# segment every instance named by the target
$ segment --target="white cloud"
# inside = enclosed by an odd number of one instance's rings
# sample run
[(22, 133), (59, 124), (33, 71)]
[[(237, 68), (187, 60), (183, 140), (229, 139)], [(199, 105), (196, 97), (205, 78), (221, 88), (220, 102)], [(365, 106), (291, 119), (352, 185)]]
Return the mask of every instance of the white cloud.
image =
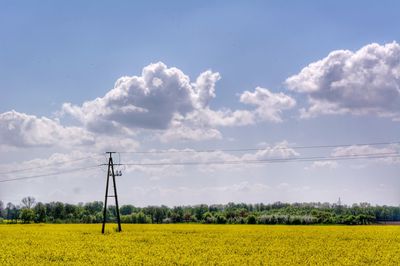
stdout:
[[(332, 150), (330, 154), (331, 157), (339, 157), (337, 158), (345, 157), (358, 158), (357, 163), (352, 162), (351, 167), (355, 169), (364, 169), (367, 165), (365, 159), (376, 163), (395, 164), (400, 163), (400, 159), (398, 156), (400, 149), (398, 144), (391, 144), (381, 147), (376, 147), (368, 145), (355, 145), (343, 147), (339, 147)], [(324, 168), (335, 169), (344, 161), (324, 160), (322, 161), (314, 161), (310, 166), (303, 168), (306, 170), (316, 169), (320, 168)], [(362, 160), (363, 164), (359, 164), (360, 160)]]
[(139, 141), (138, 141), (130, 136), (113, 136), (101, 135), (97, 135), (95, 139), (95, 143), (91, 148), (91, 150), (94, 150), (98, 152), (113, 151), (121, 151), (125, 150), (132, 151), (137, 150), (140, 145)]
[(260, 167), (260, 164), (248, 163), (252, 161), (272, 159), (292, 158), (300, 154), (289, 147), (287, 141), (283, 141), (272, 146), (268, 146), (252, 153), (240, 153), (217, 150), (198, 152), (192, 149), (177, 150), (175, 149), (163, 150), (161, 153), (156, 150), (149, 150), (144, 157), (139, 156), (132, 159), (124, 156), (123, 161), (128, 164), (134, 164), (126, 167), (126, 171), (139, 171), (147, 174), (153, 177), (165, 176), (166, 174), (171, 175), (178, 174), (182, 171), (184, 167), (196, 168), (199, 172), (214, 173), (220, 170), (224, 172), (228, 171), (237, 173)]
[(182, 140), (186, 141), (191, 140), (197, 140), (195, 141), (214, 139), (222, 139), (222, 133), (217, 129), (218, 127), (235, 126), (243, 126), (253, 124), (255, 123), (253, 113), (246, 110), (239, 110), (233, 111), (226, 109), (215, 111), (208, 108), (198, 109), (184, 116), (176, 114), (173, 118), (168, 129), (164, 130), (159, 136), (162, 142), (166, 142), (174, 140)]
[(254, 112), (257, 118), (262, 121), (281, 122), (282, 120), (281, 115), (283, 110), (291, 109), (296, 105), (296, 101), (289, 96), (283, 93), (271, 93), (268, 89), (257, 87), (254, 92), (245, 91), (240, 97), (240, 101), (243, 103), (256, 106), (257, 107)]
[(254, 117), (254, 113), (252, 111), (244, 110), (237, 110), (233, 111), (229, 109), (222, 109), (214, 111), (209, 108), (207, 108), (200, 111), (192, 113), (188, 116), (188, 120), (193, 123), (199, 125), (207, 125), (215, 127), (236, 126), (241, 126), (250, 125), (255, 123)]
[(214, 172), (219, 170), (237, 172), (242, 171), (246, 171), (246, 169), (257, 168), (262, 164), (254, 164), (250, 162), (255, 161), (273, 159), (281, 159), (292, 158), (300, 155), (298, 152), (288, 146), (289, 144), (286, 140), (273, 145), (271, 145), (251, 153), (233, 152), (218, 150), (202, 152), (196, 152), (196, 150), (188, 149), (178, 151), (173, 149), (168, 150), (167, 153), (154, 154), (152, 157), (147, 156), (145, 160), (139, 160), (136, 162), (145, 163), (190, 163), (200, 163), (195, 167), (202, 172)]
[(328, 56), (321, 60), (313, 63), (302, 69), (301, 72), (287, 79), (286, 84), (289, 89), (301, 93), (306, 93), (309, 97), (309, 108), (301, 110), (301, 117), (311, 117), (323, 114), (344, 114), (348, 113), (356, 115), (372, 114), (383, 117), (390, 117), (395, 120), (400, 119), (400, 45), (395, 42), (383, 45), (380, 45), (375, 43), (367, 45), (355, 52), (344, 50), (339, 50), (331, 52)]
[(20, 113), (13, 111), (0, 114), (0, 150), (8, 150), (17, 147), (39, 146), (83, 149), (90, 144), (92, 149), (98, 151), (121, 149), (135, 150), (139, 145), (136, 137), (138, 132), (147, 132), (164, 142), (175, 140), (184, 141), (218, 139), (222, 139), (221, 127), (250, 125), (260, 121), (268, 121), (277, 122), (282, 121), (282, 111), (291, 108), (295, 105), (295, 100), (282, 93), (273, 93), (266, 89), (257, 87), (254, 92), (246, 91), (240, 96), (240, 102), (256, 107), (250, 110), (233, 110), (226, 108), (214, 110), (209, 106), (211, 100), (216, 97), (216, 82), (221, 78), (219, 73), (208, 70), (200, 74), (194, 82), (180, 70), (173, 67), (169, 68), (161, 62), (144, 67), (141, 76), (122, 77), (116, 81), (114, 88), (103, 96), (86, 102), (79, 106), (68, 103), (63, 104), (60, 114), (69, 114), (80, 122), (80, 126), (64, 126), (59, 119), (53, 119)]
[(204, 72), (197, 78), (196, 82), (192, 84), (193, 89), (194, 93), (194, 102), (197, 103), (198, 107), (201, 108), (207, 107), (209, 104), (210, 100), (216, 97), (215, 92), (215, 85), (217, 81), (221, 78), (219, 74), (220, 73), (213, 73), (213, 72), (209, 70)]
[(395, 144), (391, 145), (384, 147), (374, 147), (367, 145), (355, 146), (343, 147), (335, 148), (331, 154), (333, 156), (362, 156), (383, 157), (381, 158), (373, 158), (374, 161), (387, 163), (389, 164), (396, 163), (400, 163), (400, 158), (396, 157), (399, 153), (399, 146)]
[[(162, 61), (144, 67), (141, 76), (123, 77), (118, 79), (113, 89), (103, 97), (90, 101), (85, 102), (82, 106), (75, 106), (70, 103), (63, 104), (63, 112), (71, 115), (76, 118), (92, 131), (103, 132), (122, 128), (126, 131), (138, 129), (148, 129), (165, 130), (170, 128), (180, 137), (182, 132), (188, 133), (188, 139), (194, 139), (197, 131), (204, 132), (205, 129), (194, 128), (195, 121), (191, 118), (196, 117), (198, 112), (213, 112), (208, 108), (209, 103), (215, 96), (215, 83), (220, 79), (220, 75), (209, 70), (201, 73), (195, 82), (191, 83), (190, 78), (177, 68), (168, 68)], [(218, 138), (220, 134), (214, 130), (209, 130), (209, 136)], [(193, 125), (183, 125), (183, 121), (188, 121)], [(173, 134), (168, 132), (166, 137)]]
[(221, 139), (222, 135), (217, 127), (227, 127), (251, 125), (262, 121), (279, 122), (283, 121), (281, 115), (284, 110), (290, 109), (296, 105), (296, 101), (289, 96), (282, 93), (273, 93), (266, 89), (257, 87), (254, 92), (246, 91), (240, 96), (240, 101), (245, 104), (256, 106), (256, 109), (250, 110), (232, 110), (225, 108), (214, 110), (207, 106), (203, 108), (199, 108), (185, 115), (175, 115), (170, 124), (170, 128), (161, 135), (161, 141), (167, 141), (180, 139), (187, 140)]
[(262, 149), (257, 151), (254, 153), (248, 153), (243, 155), (242, 158), (244, 160), (261, 160), (277, 158), (292, 158), (300, 155), (298, 152), (293, 149), (289, 147), (289, 143), (287, 141), (283, 141), (273, 146), (268, 146)]
[(352, 146), (344, 147), (339, 147), (334, 149), (331, 155), (334, 156), (346, 156), (365, 155), (383, 155), (391, 153), (397, 153), (397, 149), (393, 146), (379, 148), (370, 146), (368, 145), (357, 145)]
[[(188, 162), (189, 167), (197, 167), (198, 170), (205, 172), (214, 172), (215, 170), (222, 169), (226, 170), (235, 168), (234, 166), (226, 164), (227, 165), (209, 164), (209, 163), (234, 161), (236, 162), (241, 160), (241, 157), (227, 152), (222, 151), (196, 152), (196, 150), (190, 149), (179, 150), (173, 149), (169, 149), (162, 152), (157, 152), (157, 150), (150, 150), (146, 156), (137, 158), (133, 161), (128, 160), (127, 162), (137, 164), (129, 167), (130, 170), (135, 169), (148, 173), (149, 172), (154, 173), (156, 168), (161, 168), (159, 169), (167, 168), (171, 171), (181, 170)], [(194, 163), (194, 165), (190, 164)], [(203, 166), (207, 165), (207, 167)]]
[(222, 135), (220, 131), (216, 129), (210, 128), (189, 127), (179, 123), (173, 123), (170, 129), (167, 130), (160, 134), (159, 138), (162, 142), (167, 143), (174, 140), (184, 141), (188, 141), (195, 140), (197, 141), (213, 139), (221, 139)]
[(277, 122), (282, 121), (281, 115), (283, 110), (292, 108), (295, 104), (295, 100), (282, 93), (273, 93), (266, 89), (257, 87), (254, 92), (245, 91), (240, 98), (240, 102), (257, 107), (252, 110), (233, 110), (226, 108), (212, 110), (209, 105), (211, 100), (216, 97), (216, 82), (221, 78), (219, 73), (208, 70), (200, 74), (194, 82), (178, 68), (169, 68), (162, 61), (144, 67), (141, 76), (123, 77), (117, 80), (113, 89), (104, 96), (91, 101), (84, 102), (82, 106), (77, 106), (70, 103), (64, 103), (62, 110), (62, 114), (68, 114), (77, 119), (88, 129), (93, 132), (103, 133), (112, 132), (121, 132), (128, 135), (141, 130), (146, 129), (162, 131), (159, 135), (162, 141), (177, 139), (192, 140), (219, 139), (222, 135), (217, 128), (228, 126), (241, 126), (253, 124), (258, 121), (268, 121)]
[(62, 171), (87, 167), (96, 166), (103, 163), (106, 163), (106, 159), (105, 156), (99, 154), (80, 151), (73, 151), (69, 153), (54, 153), (46, 158), (37, 158), (30, 160), (16, 162), (4, 164), (0, 164), (0, 171), (5, 179), (12, 178), (16, 178), (28, 176), (33, 176), (47, 174)]
[(52, 119), (45, 117), (38, 117), (14, 111), (11, 111), (0, 114), (0, 151), (8, 151), (20, 148), (33, 147), (43, 147), (50, 148), (54, 147), (66, 149), (72, 149), (80, 151), (86, 151), (89, 146), (91, 151), (102, 152), (109, 150), (121, 150), (125, 149), (132, 150), (136, 150), (139, 146), (138, 140), (133, 139), (132, 135), (123, 136), (101, 135), (92, 133), (81, 127), (69, 126), (64, 126), (56, 119)]
[[(202, 105), (211, 97), (209, 91), (213, 91), (213, 83), (217, 80), (218, 72), (214, 75), (208, 73), (199, 78), (201, 84), (195, 86), (196, 91), (190, 83), (190, 79), (180, 70), (176, 68), (169, 68), (164, 64), (160, 62), (146, 66), (143, 70), (141, 76), (123, 77), (117, 80), (113, 89), (103, 97), (90, 101), (85, 102), (81, 107), (75, 106), (67, 102), (63, 106), (64, 113), (68, 113), (82, 122), (91, 130), (103, 133), (113, 129), (128, 128), (167, 129), (175, 113), (183, 115), (193, 110), (196, 104)], [(208, 90), (208, 92), (203, 92), (203, 90)]]
[(0, 114), (0, 145), (14, 147), (52, 146), (55, 145), (59, 146), (78, 145), (86, 145), (94, 143), (94, 135), (83, 129), (78, 127), (67, 127), (60, 124), (58, 120), (55, 120), (44, 117), (38, 117), (14, 111), (11, 111)]
[(336, 169), (338, 167), (338, 163), (335, 161), (325, 160), (327, 161), (314, 161), (311, 165), (310, 167), (306, 167), (305, 169), (307, 170), (312, 169), (326, 168), (331, 169)]

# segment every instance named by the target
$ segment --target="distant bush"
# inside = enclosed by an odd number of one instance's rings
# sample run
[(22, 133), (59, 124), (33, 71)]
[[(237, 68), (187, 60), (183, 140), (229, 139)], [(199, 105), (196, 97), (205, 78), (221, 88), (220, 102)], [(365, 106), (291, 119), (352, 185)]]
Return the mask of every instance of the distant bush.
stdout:
[(21, 211), (20, 215), (20, 219), (21, 219), (23, 223), (29, 223), (33, 221), (35, 217), (35, 214), (33, 210), (32, 209), (24, 208)]
[[(151, 223), (151, 217), (147, 215), (146, 215), (142, 212), (138, 212), (140, 213), (134, 213), (127, 215), (122, 215), (120, 216), (122, 224), (123, 223), (144, 224)], [(162, 221), (166, 223), (171, 223), (173, 219), (167, 218)]]
[[(191, 206), (176, 206), (171, 208), (166, 206), (135, 207), (131, 205), (123, 205), (120, 209), (122, 223), (137, 223), (141, 224), (152, 223), (192, 223), (215, 224), (278, 224), (297, 225), (320, 224), (333, 224), (362, 225), (386, 221), (400, 221), (400, 206), (372, 206), (367, 203), (354, 204), (350, 206), (326, 203), (286, 203), (279, 202), (271, 204), (257, 204), (235, 203), (209, 205), (203, 204)], [(3, 223), (28, 223), (32, 222), (39, 223), (101, 223), (103, 219), (103, 202), (95, 202), (75, 205), (58, 202), (43, 203), (39, 202), (32, 208), (22, 207), (9, 203), (7, 208), (0, 210), (0, 217)], [(116, 211), (115, 206), (109, 206), (107, 212), (107, 222), (116, 222)]]
[(211, 212), (207, 212), (203, 214), (203, 223), (209, 224), (213, 224), (217, 223), (217, 219), (215, 218)]
[(227, 221), (226, 217), (220, 214), (221, 215), (217, 215), (216, 218), (216, 223), (219, 224), (226, 224), (227, 222)]
[(256, 219), (254, 215), (251, 215), (247, 217), (247, 224), (256, 224), (257, 223)]
[(303, 225), (316, 224), (318, 223), (318, 219), (309, 215), (303, 215), (305, 216), (297, 215), (293, 216), (281, 215), (262, 215), (257, 218), (257, 223), (260, 224), (278, 224), (299, 225)]

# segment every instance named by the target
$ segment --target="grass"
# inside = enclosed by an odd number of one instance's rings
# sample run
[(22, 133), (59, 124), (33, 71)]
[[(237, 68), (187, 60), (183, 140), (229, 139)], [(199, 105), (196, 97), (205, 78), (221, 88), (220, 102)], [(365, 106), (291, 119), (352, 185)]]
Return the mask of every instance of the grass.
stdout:
[(0, 265), (106, 265), (126, 265), (130, 264), (163, 265), (177, 264), (182, 265), (202, 265), (206, 264), (237, 265), (377, 265), (398, 265), (400, 260), (400, 226), (270, 226), (256, 225), (203, 225), (189, 224), (167, 225), (123, 225), (123, 232), (119, 233), (115, 232), (114, 225), (108, 225), (106, 235), (100, 235), (101, 225), (53, 225), (49, 224), (41, 225), (34, 224), (26, 225), (0, 225)]

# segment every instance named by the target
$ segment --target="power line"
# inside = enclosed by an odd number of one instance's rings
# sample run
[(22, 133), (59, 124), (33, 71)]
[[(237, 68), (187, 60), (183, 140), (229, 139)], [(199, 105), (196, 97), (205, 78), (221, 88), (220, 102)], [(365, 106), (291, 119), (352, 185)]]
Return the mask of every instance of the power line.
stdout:
[[(198, 150), (194, 149), (190, 150), (161, 150), (139, 151), (123, 151), (117, 152), (123, 154), (152, 154), (175, 153), (200, 153), (223, 152), (234, 152), (257, 151), (262, 151), (268, 149), (268, 148), (238, 148), (236, 149), (208, 149)], [(363, 143), (351, 144), (329, 145), (323, 145), (301, 146), (275, 147), (270, 148), (276, 150), (300, 149), (308, 149), (337, 148), (341, 147), (362, 146), (372, 146), (393, 145), (400, 144), (400, 142), (375, 142), (371, 143)]]
[[(139, 151), (135, 151), (115, 152), (119, 154), (123, 153), (140, 154), (156, 154), (179, 153), (200, 153), (223, 152), (235, 152), (256, 151), (260, 151), (268, 149), (266, 148), (239, 148), (237, 149), (215, 149), (193, 150), (169, 150)], [(278, 150), (299, 149), (307, 149), (330, 148), (346, 147), (357, 146), (374, 146), (391, 145), (400, 144), (400, 142), (375, 142), (371, 143), (346, 144), (334, 145), (324, 145), (302, 146), (276, 147), (270, 149)], [(4, 175), (39, 169), (42, 169), (65, 164), (72, 162), (96, 158), (93, 156), (86, 156), (88, 157), (83, 157), (65, 161), (51, 164), (33, 167), (20, 169), (4, 172), (0, 172), (0, 175)], [(119, 163), (114, 165), (120, 165)]]
[[(116, 166), (156, 166), (201, 165), (212, 165), (235, 164), (251, 164), (274, 163), (301, 162), (312, 161), (343, 160), (366, 159), (398, 158), (399, 158), (400, 154), (396, 152), (391, 152), (389, 153), (352, 154), (351, 155), (337, 156), (325, 156), (303, 157), (281, 158), (260, 159), (254, 160), (241, 160), (219, 161), (202, 161), (180, 162), (165, 162), (143, 163), (123, 163), (113, 164)], [(279, 147), (273, 148), (279, 150), (294, 149), (332, 148), (356, 146), (370, 146), (387, 145), (400, 144), (400, 142), (375, 142), (373, 143), (343, 144), (339, 145), (325, 145), (303, 146)], [(227, 152), (242, 151), (253, 151), (266, 150), (261, 148), (248, 148), (243, 149), (197, 150), (167, 150), (149, 151), (115, 152), (118, 153), (140, 153), (144, 154), (157, 153), (178, 153), (182, 152), (186, 153), (209, 152), (223, 151)], [(0, 183), (20, 180), (31, 179), (50, 176), (58, 175), (95, 168), (104, 164), (99, 165), (79, 168), (64, 171), (60, 171), (44, 174), (20, 177), (9, 179), (0, 180)], [(45, 168), (83, 160), (92, 159), (96, 156), (89, 156), (56, 163), (35, 167), (13, 170), (15, 171), (2, 172), (0, 175), (4, 175), (14, 173)]]
[(83, 171), (91, 169), (96, 168), (99, 166), (97, 165), (94, 166), (77, 168), (64, 171), (52, 172), (52, 173), (36, 175), (20, 177), (9, 179), (0, 180), (0, 183), (7, 182), (22, 180), (33, 179), (52, 176), (61, 175), (78, 171)]
[(33, 170), (46, 168), (50, 167), (57, 166), (65, 164), (72, 162), (80, 161), (84, 160), (91, 159), (95, 158), (95, 156), (86, 156), (88, 157), (83, 157), (65, 161), (61, 162), (55, 163), (39, 166), (27, 168), (20, 169), (4, 172), (0, 172), (0, 175), (4, 175), (16, 173)]
[(381, 153), (365, 154), (361, 154), (337, 156), (323, 156), (305, 157), (283, 158), (260, 159), (256, 160), (241, 160), (219, 161), (208, 161), (200, 162), (202, 161), (180, 162), (166, 162), (144, 163), (129, 163), (113, 164), (116, 166), (154, 166), (170, 166), (193, 165), (208, 165), (245, 164), (251, 164), (274, 163), (302, 162), (313, 161), (327, 161), (331, 160), (333, 161), (344, 160), (367, 159), (374, 159), (395, 158), (399, 158), (400, 154), (396, 152), (391, 153)]
[[(383, 153), (363, 154), (359, 154), (339, 156), (324, 156), (305, 157), (283, 158), (262, 159), (254, 160), (241, 160), (219, 161), (210, 161), (202, 162), (198, 161), (186, 162), (144, 163), (125, 163), (113, 164), (116, 166), (161, 166), (179, 166), (202, 165), (226, 165), (249, 164), (283, 163), (298, 162), (321, 161), (355, 160), (356, 159), (375, 159), (396, 158), (400, 158), (400, 153)], [(52, 176), (61, 175), (78, 171), (83, 171), (93, 169), (102, 165), (93, 165), (93, 166), (77, 168), (64, 171), (52, 172), (52, 173), (21, 177), (9, 179), (0, 180), (0, 183), (39, 178)]]

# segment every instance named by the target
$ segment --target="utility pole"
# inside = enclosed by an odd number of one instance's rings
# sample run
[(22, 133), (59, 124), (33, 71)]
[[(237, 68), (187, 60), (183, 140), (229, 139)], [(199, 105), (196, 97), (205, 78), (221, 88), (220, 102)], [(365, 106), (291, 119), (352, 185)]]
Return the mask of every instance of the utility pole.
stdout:
[[(106, 154), (109, 154), (109, 159), (108, 163), (107, 176), (106, 186), (105, 197), (104, 208), (103, 215), (102, 234), (104, 234), (106, 221), (107, 207), (107, 203), (108, 197), (113, 197), (115, 198), (116, 210), (118, 226), (118, 232), (121, 232), (121, 226), (119, 209), (116, 184), (115, 176), (120, 176), (122, 175), (121, 171), (114, 172), (114, 165), (113, 161), (112, 156), (115, 152), (106, 152)], [(114, 195), (108, 195), (109, 181), (110, 176), (112, 177), (114, 190)]]

